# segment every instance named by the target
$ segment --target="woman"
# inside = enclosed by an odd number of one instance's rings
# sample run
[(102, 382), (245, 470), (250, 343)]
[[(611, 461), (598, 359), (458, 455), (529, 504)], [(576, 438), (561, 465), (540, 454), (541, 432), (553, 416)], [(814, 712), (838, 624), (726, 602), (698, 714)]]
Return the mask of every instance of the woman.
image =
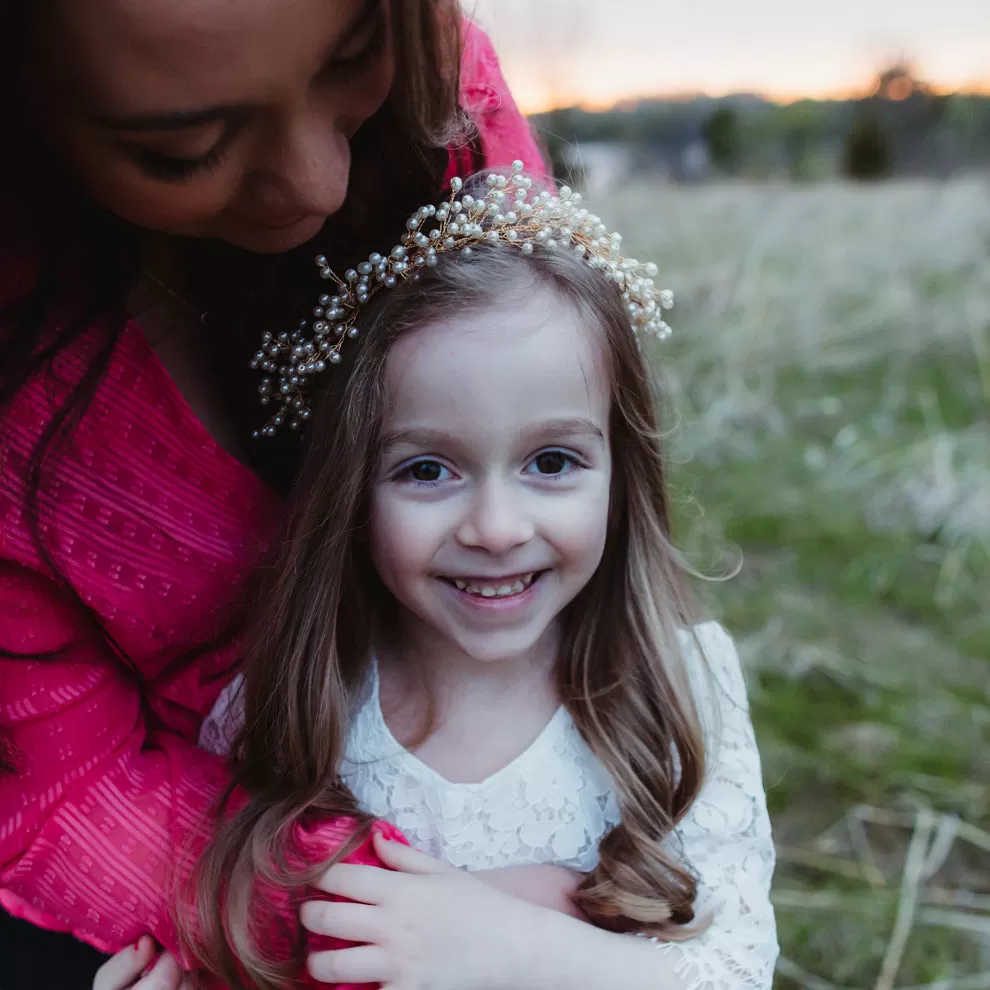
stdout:
[(147, 932), (170, 951), (179, 949), (167, 904), (204, 836), (202, 822), (228, 782), (221, 760), (195, 748), (196, 731), (238, 656), (237, 631), (247, 599), (247, 577), (270, 535), (299, 458), (299, 436), (252, 440), (265, 418), (249, 362), (263, 331), (289, 329), (308, 315), (297, 304), (312, 297), (317, 252), (337, 268), (395, 236), (415, 205), (436, 199), (449, 175), (538, 156), (534, 143), (504, 84), (489, 42), (475, 27), (463, 26), (454, 0), (45, 0), (6, 0), (0, 9), (0, 86), (7, 151), (0, 163), (0, 773), (0, 937), (4, 987), (89, 987), (100, 956), (75, 954), (65, 931), (107, 953)]

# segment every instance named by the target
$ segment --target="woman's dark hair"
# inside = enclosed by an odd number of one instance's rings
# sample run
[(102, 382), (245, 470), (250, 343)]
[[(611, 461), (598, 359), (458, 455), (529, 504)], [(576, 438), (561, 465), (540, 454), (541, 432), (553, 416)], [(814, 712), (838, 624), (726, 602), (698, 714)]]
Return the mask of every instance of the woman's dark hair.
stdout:
[[(3, 418), (17, 394), (35, 376), (52, 374), (54, 357), (86, 339), (86, 364), (33, 450), (25, 482), (24, 514), (46, 568), (73, 593), (40, 534), (45, 516), (45, 479), (58, 467), (60, 446), (83, 415), (108, 366), (126, 321), (125, 302), (140, 276), (143, 231), (95, 203), (51, 146), (41, 123), (41, 92), (46, 82), (42, 45), (58, 0), (4, 0), (0, 5), (0, 117), (4, 121), (5, 151), (0, 158), (0, 451), (3, 439)], [(293, 327), (307, 313), (315, 287), (313, 256), (323, 252), (340, 269), (378, 244), (395, 240), (408, 213), (439, 194), (447, 162), (445, 146), (457, 129), (462, 17), (456, 0), (389, 0), (397, 75), (390, 97), (353, 137), (351, 178), (346, 203), (311, 243), (279, 256), (258, 256), (215, 241), (183, 239), (176, 252), (181, 282), (195, 308), (209, 314), (203, 335), (209, 358), (231, 420), (256, 471), (276, 490), (286, 492), (294, 479), (300, 442), (294, 435), (262, 446), (249, 438), (265, 417), (257, 402), (257, 381), (247, 364), (264, 329)], [(6, 753), (0, 736), (0, 771), (13, 769), (16, 754)]]

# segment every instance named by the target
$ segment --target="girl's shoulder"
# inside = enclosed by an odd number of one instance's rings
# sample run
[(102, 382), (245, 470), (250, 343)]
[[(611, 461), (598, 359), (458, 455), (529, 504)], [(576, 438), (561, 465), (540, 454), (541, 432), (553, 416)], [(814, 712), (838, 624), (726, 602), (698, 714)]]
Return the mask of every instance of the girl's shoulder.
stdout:
[(740, 663), (734, 640), (721, 624), (713, 620), (700, 623), (690, 627), (683, 627), (678, 630), (678, 637), (685, 663), (689, 671), (708, 669), (712, 671), (724, 670), (728, 671), (739, 667)]
[(721, 624), (714, 620), (677, 630), (685, 672), (703, 723), (710, 726), (724, 722), (727, 715), (748, 713), (747, 689), (739, 655), (734, 640)]

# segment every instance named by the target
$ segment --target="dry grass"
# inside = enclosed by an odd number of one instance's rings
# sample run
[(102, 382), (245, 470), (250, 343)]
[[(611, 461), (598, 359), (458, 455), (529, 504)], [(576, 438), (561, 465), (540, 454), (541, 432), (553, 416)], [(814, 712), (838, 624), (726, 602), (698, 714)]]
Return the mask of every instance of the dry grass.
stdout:
[(818, 988), (990, 988), (990, 851), (985, 830), (990, 824), (990, 322), (990, 179), (975, 178), (946, 184), (917, 182), (865, 187), (832, 184), (808, 187), (723, 185), (684, 189), (639, 181), (595, 206), (624, 234), (631, 253), (656, 260), (678, 301), (672, 316), (676, 338), (659, 353), (681, 421), (674, 438), (682, 542), (714, 570), (726, 545), (740, 547), (746, 564), (738, 578), (709, 588), (717, 611), (737, 636), (747, 667), (780, 854), (776, 893), (783, 953), (778, 986)]

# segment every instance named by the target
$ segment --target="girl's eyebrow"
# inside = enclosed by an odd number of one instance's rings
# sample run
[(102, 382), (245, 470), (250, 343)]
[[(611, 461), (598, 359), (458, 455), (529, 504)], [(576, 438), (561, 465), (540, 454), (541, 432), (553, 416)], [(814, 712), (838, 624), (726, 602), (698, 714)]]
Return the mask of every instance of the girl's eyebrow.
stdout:
[[(523, 437), (585, 438), (595, 441), (604, 441), (604, 434), (601, 428), (592, 420), (584, 418), (562, 418), (538, 422), (526, 427)], [(390, 450), (400, 446), (406, 446), (423, 449), (436, 449), (457, 441), (456, 434), (446, 431), (420, 427), (394, 431), (385, 435), (383, 442), (383, 450)]]
[[(229, 120), (245, 113), (252, 108), (242, 104), (222, 104), (209, 107), (128, 115), (89, 114), (91, 120), (112, 130), (137, 133), (181, 130)], [(383, 0), (366, 0), (334, 42), (333, 48), (327, 55), (323, 62), (332, 61), (335, 52), (347, 46), (377, 13)]]

